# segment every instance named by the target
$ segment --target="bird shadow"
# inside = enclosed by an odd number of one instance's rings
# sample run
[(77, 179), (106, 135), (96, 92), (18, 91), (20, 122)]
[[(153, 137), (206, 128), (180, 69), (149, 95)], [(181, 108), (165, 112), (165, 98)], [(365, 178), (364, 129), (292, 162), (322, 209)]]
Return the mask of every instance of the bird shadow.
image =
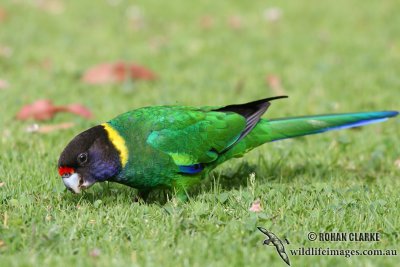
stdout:
[(294, 163), (288, 161), (286, 157), (282, 157), (277, 159), (269, 160), (263, 157), (259, 157), (257, 163), (250, 163), (244, 160), (238, 160), (237, 164), (229, 165), (220, 169), (215, 170), (202, 182), (201, 186), (191, 191), (191, 197), (195, 197), (202, 194), (219, 193), (222, 191), (229, 191), (241, 189), (247, 189), (248, 187), (252, 187), (251, 176), (254, 174), (257, 185), (262, 185), (274, 183), (285, 184), (290, 184), (295, 182), (298, 177), (303, 177), (307, 176), (318, 177), (322, 180), (332, 176), (332, 172), (338, 171), (342, 168), (339, 163), (335, 160), (329, 162), (325, 161), (314, 161), (305, 159), (304, 161)]
[[(242, 160), (236, 164), (225, 167), (212, 171), (208, 177), (201, 182), (200, 186), (196, 186), (187, 192), (191, 199), (203, 194), (212, 194), (218, 192), (236, 190), (241, 188), (246, 189), (249, 185), (249, 179), (251, 174), (255, 174), (258, 184), (262, 184), (275, 182), (284, 183), (292, 183), (297, 176), (301, 176), (305, 174), (314, 173), (318, 169), (318, 175), (328, 174), (332, 169), (330, 164), (322, 164), (309, 161), (301, 164), (287, 164), (285, 158), (269, 161), (260, 158), (257, 164)], [(163, 205), (175, 197), (174, 191), (167, 189), (154, 189), (146, 200), (138, 198), (138, 194), (137, 190), (123, 185), (107, 182), (105, 182), (92, 189), (87, 191), (79, 198), (71, 197), (70, 200), (77, 204), (84, 202), (92, 204), (102, 198), (104, 203), (114, 203), (121, 200), (134, 202), (140, 204), (150, 204)]]

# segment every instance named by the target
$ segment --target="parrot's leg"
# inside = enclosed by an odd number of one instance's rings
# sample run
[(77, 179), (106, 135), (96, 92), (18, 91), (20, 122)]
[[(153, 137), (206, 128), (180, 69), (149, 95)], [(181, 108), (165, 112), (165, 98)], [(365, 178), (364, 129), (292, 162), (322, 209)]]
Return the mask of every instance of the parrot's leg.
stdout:
[(143, 190), (139, 190), (138, 194), (140, 198), (141, 198), (145, 201), (146, 201), (149, 195), (149, 193), (152, 191), (149, 189), (141, 189)]
[(138, 195), (135, 198), (135, 202), (139, 202), (141, 198), (144, 202), (146, 202), (150, 192), (152, 191), (149, 189), (142, 189), (138, 191)]
[(180, 177), (179, 179), (175, 180), (173, 184), (172, 189), (175, 194), (175, 198), (180, 201), (182, 202), (186, 202), (188, 199), (187, 190), (189, 187), (186, 182), (185, 180), (188, 179), (185, 177)]
[(173, 187), (175, 191), (177, 199), (185, 203), (188, 199), (188, 191), (193, 185), (197, 184), (201, 180), (201, 176), (197, 175), (198, 176), (183, 176), (183, 175), (176, 179), (173, 184)]
[(184, 202), (186, 202), (188, 200), (188, 196), (187, 191), (185, 187), (178, 187), (180, 188), (175, 187), (175, 191), (176, 197), (179, 201)]

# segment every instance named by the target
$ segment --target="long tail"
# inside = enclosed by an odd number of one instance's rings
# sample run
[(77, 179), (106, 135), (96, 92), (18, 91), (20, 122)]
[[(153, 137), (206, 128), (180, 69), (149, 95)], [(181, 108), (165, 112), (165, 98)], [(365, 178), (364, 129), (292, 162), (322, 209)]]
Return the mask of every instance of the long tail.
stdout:
[(379, 111), (377, 112), (349, 113), (345, 114), (339, 114), (323, 115), (299, 117), (277, 119), (269, 120), (269, 135), (270, 141), (278, 140), (306, 135), (320, 133), (332, 130), (351, 128), (384, 121), (399, 114), (395, 111)]
[(377, 112), (349, 113), (345, 114), (340, 114), (322, 115), (298, 117), (276, 119), (270, 120), (261, 119), (253, 130), (242, 140), (236, 144), (221, 157), (221, 162), (233, 157), (240, 157), (254, 148), (268, 142), (290, 138), (307, 135), (320, 133), (332, 130), (351, 128), (384, 121), (399, 114), (395, 111), (379, 111)]

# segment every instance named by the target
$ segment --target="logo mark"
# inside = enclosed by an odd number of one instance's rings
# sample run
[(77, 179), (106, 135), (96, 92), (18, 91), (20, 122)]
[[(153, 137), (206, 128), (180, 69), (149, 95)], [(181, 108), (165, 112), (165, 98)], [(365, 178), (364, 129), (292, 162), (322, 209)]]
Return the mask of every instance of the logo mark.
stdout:
[[(274, 245), (279, 255), (285, 263), (289, 265), (290, 267), (290, 261), (288, 256), (285, 250), (285, 248), (282, 241), (273, 233), (269, 231), (262, 227), (257, 227), (261, 232), (267, 236), (267, 238), (263, 241), (263, 245)], [(289, 241), (285, 238), (286, 243), (289, 244)]]

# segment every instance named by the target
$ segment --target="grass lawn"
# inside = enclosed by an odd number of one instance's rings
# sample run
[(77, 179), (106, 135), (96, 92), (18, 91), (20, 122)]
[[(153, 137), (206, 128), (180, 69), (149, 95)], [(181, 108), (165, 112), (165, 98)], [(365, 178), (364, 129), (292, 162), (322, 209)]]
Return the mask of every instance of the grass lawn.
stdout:
[[(290, 241), (285, 250), (303, 247), (318, 247), (334, 249), (399, 249), (400, 215), (400, 167), (394, 163), (400, 158), (399, 118), (357, 130), (339, 131), (267, 144), (249, 153), (246, 157), (226, 162), (195, 190), (187, 203), (159, 200), (155, 194), (149, 203), (134, 203), (136, 190), (112, 183), (97, 184), (82, 195), (74, 195), (67, 191), (58, 175), (56, 166), (59, 154), (70, 139), (78, 133), (128, 110), (151, 105), (174, 104), (197, 105), (222, 105), (244, 102), (284, 93), (291, 98), (274, 102), (265, 117), (275, 117), (375, 110), (398, 110), (400, 95), (400, 21), (398, 1), (380, 1), (343, 0), (333, 1), (199, 1), (195, 3), (183, 0), (161, 1), (152, 0), (130, 1), (119, 0), (77, 1), (46, 0), (42, 1), (4, 0), (0, 5), (8, 13), (0, 23), (0, 78), (9, 82), (9, 88), (0, 90), (0, 266), (286, 266), (274, 248), (262, 245), (264, 236), (255, 226), (261, 226)], [(18, 122), (14, 116), (22, 106), (42, 98), (50, 98), (57, 104), (80, 103), (90, 108), (96, 117), (88, 121), (63, 112), (48, 123), (74, 122), (75, 128), (46, 134), (29, 134), (24, 129), (35, 122)], [(141, 63), (159, 74), (158, 81), (96, 86), (84, 84), (79, 77), (90, 66), (119, 59)], [(289, 254), (292, 266), (399, 266), (399, 256), (293, 256)], [(311, 232), (380, 232), (380, 242), (310, 242), (306, 235)], [(272, 88), (266, 84), (266, 75), (275, 75), (282, 80), (282, 88)], [(261, 200), (262, 212), (249, 212), (252, 201)], [(277, 22), (270, 21), (274, 6), (282, 12)]]

